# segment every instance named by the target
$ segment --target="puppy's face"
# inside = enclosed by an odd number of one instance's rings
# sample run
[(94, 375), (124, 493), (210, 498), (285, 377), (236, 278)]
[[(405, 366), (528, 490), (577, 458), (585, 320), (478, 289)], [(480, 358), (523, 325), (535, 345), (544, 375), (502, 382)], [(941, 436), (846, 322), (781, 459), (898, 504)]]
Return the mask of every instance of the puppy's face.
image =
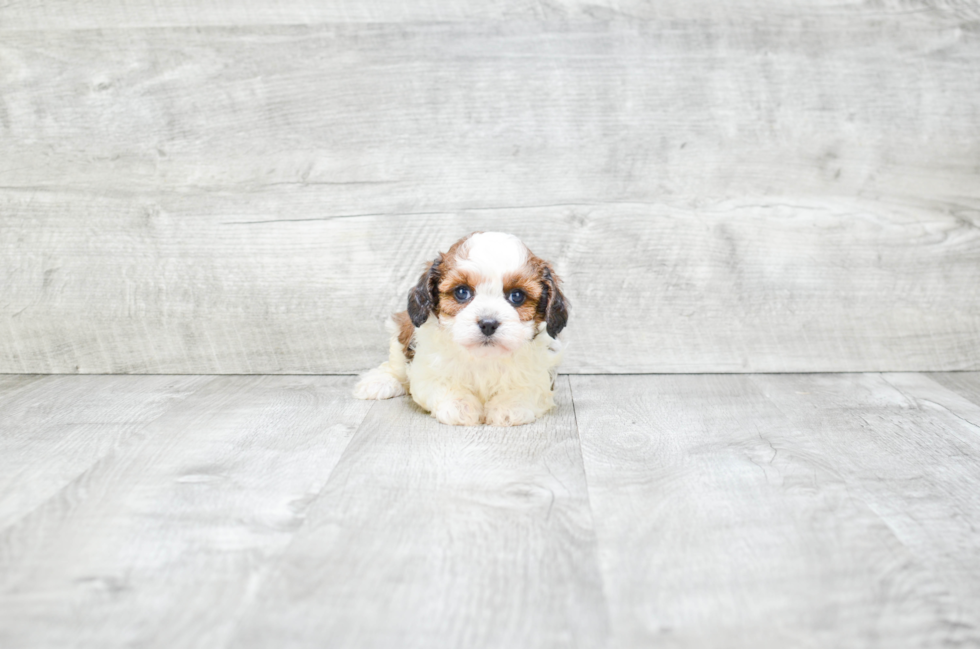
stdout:
[(509, 355), (544, 330), (554, 338), (567, 322), (567, 308), (556, 277), (548, 263), (533, 255), (521, 241), (512, 235), (500, 233), (475, 233), (455, 243), (447, 253), (442, 254), (431, 264), (409, 296), (409, 314), (415, 327), (421, 326), (433, 312), (442, 326), (450, 331), (454, 341), (478, 357)]

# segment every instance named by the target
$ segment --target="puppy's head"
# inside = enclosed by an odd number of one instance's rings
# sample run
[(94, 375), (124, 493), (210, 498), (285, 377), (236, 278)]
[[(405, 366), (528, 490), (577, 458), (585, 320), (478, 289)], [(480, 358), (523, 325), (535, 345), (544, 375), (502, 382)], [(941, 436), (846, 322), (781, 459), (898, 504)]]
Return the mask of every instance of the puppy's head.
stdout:
[(419, 327), (434, 313), (441, 326), (450, 330), (454, 341), (476, 356), (497, 356), (511, 353), (544, 330), (554, 339), (565, 326), (568, 316), (566, 301), (560, 289), (560, 281), (548, 262), (534, 256), (521, 241), (512, 235), (492, 232), (477, 232), (461, 239), (431, 262), (409, 295), (408, 312), (414, 326)]

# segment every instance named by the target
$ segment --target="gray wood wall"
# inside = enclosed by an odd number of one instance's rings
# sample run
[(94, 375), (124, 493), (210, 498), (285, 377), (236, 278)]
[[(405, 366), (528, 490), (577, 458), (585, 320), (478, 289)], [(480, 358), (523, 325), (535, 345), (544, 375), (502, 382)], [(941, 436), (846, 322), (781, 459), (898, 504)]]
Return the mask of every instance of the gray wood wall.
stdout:
[(565, 372), (904, 371), (980, 369), (980, 1), (803, 2), (794, 0), (565, 2), (483, 1), (208, 2), (11, 2), (0, 7), (0, 372), (343, 373), (364, 370), (385, 357), (384, 316), (400, 306), (423, 261), (471, 229), (501, 229), (517, 233), (539, 254), (555, 261), (573, 305)]

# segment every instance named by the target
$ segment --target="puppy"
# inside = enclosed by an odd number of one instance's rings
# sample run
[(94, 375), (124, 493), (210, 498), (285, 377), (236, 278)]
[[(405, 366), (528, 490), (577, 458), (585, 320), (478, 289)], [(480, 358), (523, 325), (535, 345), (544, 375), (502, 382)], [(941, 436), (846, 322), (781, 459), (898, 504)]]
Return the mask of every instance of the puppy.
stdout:
[(409, 393), (415, 402), (444, 424), (512, 426), (530, 423), (553, 407), (553, 386), (562, 349), (558, 336), (568, 320), (568, 307), (559, 280), (549, 263), (535, 256), (515, 235), (493, 232), (476, 232), (458, 241), (429, 264), (408, 296), (408, 310), (394, 314), (387, 324), (391, 336), (389, 361), (363, 375), (353, 392), (360, 399), (385, 399)]

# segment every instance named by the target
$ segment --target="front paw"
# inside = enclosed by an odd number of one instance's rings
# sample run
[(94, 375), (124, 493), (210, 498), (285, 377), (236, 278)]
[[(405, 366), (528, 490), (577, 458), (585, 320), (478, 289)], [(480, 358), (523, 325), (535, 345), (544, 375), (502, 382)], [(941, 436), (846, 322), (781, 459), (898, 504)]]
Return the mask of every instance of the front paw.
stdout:
[(438, 403), (432, 411), (432, 415), (443, 424), (469, 426), (479, 424), (482, 412), (481, 403), (474, 397), (467, 398), (447, 398)]
[(517, 426), (527, 424), (533, 422), (536, 418), (534, 411), (529, 408), (518, 405), (497, 405), (492, 403), (487, 405), (485, 416), (485, 423), (492, 426), (504, 427), (509, 426)]
[(366, 373), (355, 386), (353, 393), (357, 399), (375, 400), (387, 399), (406, 394), (404, 387), (397, 378), (385, 371), (375, 368)]

